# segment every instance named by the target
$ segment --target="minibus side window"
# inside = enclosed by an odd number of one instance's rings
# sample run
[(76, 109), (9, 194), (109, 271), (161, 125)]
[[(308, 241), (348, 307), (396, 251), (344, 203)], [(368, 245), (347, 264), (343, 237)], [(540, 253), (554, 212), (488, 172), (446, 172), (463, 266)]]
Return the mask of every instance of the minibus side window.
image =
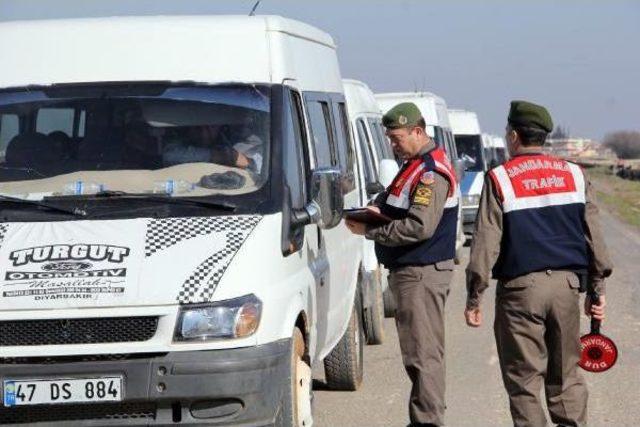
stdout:
[(348, 119), (345, 104), (341, 102), (342, 103), (338, 103), (339, 117), (340, 125), (338, 129), (340, 135), (338, 148), (340, 157), (340, 162), (343, 173), (344, 172), (352, 171), (354, 164), (354, 153), (352, 137), (348, 125)]
[(338, 123), (336, 128), (337, 136), (337, 150), (340, 168), (342, 174), (344, 179), (344, 191), (347, 192), (355, 189), (355, 179), (353, 171), (354, 163), (353, 145), (350, 132), (348, 126), (348, 117), (347, 119), (345, 104), (341, 102), (337, 104), (337, 112), (334, 107), (334, 111), (336, 114)]
[(375, 122), (377, 131), (379, 133), (385, 152), (385, 158), (390, 159), (394, 159), (394, 155), (393, 150), (389, 141), (386, 135), (384, 125), (383, 127), (381, 119), (377, 119)]
[(74, 121), (78, 125), (74, 126), (74, 137), (84, 138), (85, 134), (86, 114), (85, 110), (80, 111), (76, 109)]
[(303, 114), (298, 95), (294, 92), (290, 92), (291, 94), (289, 107), (285, 113), (285, 117), (287, 124), (287, 136), (286, 147), (284, 151), (284, 167), (287, 181), (291, 194), (292, 207), (298, 209), (303, 208), (305, 204), (305, 176), (302, 151), (305, 144), (305, 133), (303, 130)]
[(376, 125), (375, 119), (369, 118), (368, 120), (375, 146), (378, 157), (379, 160), (387, 158), (387, 151), (385, 145), (387, 145), (386, 141), (381, 134), (379, 129)]
[(42, 108), (38, 110), (36, 126), (36, 131), (41, 133), (48, 134), (54, 131), (62, 131), (68, 136), (73, 135), (73, 128), (75, 112), (74, 109), (68, 108)]
[(85, 137), (86, 113), (84, 110), (69, 108), (42, 108), (37, 111), (36, 124), (36, 131), (43, 134), (48, 135), (54, 132), (60, 134), (58, 137), (63, 133), (69, 138), (77, 139)]
[(327, 103), (320, 101), (307, 101), (307, 110), (311, 127), (311, 131), (313, 136), (313, 144), (315, 151), (317, 167), (330, 167), (335, 165), (334, 156), (332, 152), (332, 135), (330, 119), (330, 111)]
[(375, 168), (373, 160), (373, 154), (371, 151), (371, 141), (370, 141), (366, 130), (366, 126), (363, 119), (359, 118), (356, 122), (358, 136), (358, 140), (360, 145), (360, 149), (363, 154), (364, 175), (366, 184), (372, 183), (377, 181)]
[(448, 149), (447, 146), (446, 140), (442, 128), (438, 126), (433, 126), (435, 135), (434, 139), (438, 147), (447, 151), (447, 154), (450, 154)]
[(453, 134), (450, 130), (446, 130), (445, 134), (447, 139), (450, 150), (449, 154), (450, 160), (458, 159), (458, 155)]
[(4, 157), (6, 149), (9, 143), (15, 136), (19, 134), (19, 119), (17, 115), (13, 114), (2, 114), (0, 120), (0, 154)]

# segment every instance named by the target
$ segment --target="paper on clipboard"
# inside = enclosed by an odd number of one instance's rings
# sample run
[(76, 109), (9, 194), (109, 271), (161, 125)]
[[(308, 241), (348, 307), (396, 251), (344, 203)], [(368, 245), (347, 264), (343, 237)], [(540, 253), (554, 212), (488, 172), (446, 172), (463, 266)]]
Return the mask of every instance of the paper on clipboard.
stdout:
[(366, 208), (354, 208), (352, 209), (344, 209), (344, 218), (347, 219), (364, 223), (370, 225), (383, 225), (389, 223), (392, 219), (382, 214)]

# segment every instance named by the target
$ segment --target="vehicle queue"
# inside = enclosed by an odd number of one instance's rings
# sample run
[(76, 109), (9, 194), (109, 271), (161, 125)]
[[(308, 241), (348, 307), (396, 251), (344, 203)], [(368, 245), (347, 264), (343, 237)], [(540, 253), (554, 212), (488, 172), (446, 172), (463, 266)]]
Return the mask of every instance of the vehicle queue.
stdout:
[[(0, 382), (2, 386), (1, 424), (41, 424), (81, 425), (109, 420), (110, 425), (312, 425), (311, 366), (322, 362), (329, 388), (356, 391), (362, 382), (364, 345), (384, 342), (383, 316), (396, 315), (405, 366), (413, 384), (409, 416), (415, 425), (443, 425), (444, 410), (444, 309), (450, 280), (466, 234), (472, 233), (486, 172), (507, 159), (490, 137), (483, 137), (475, 112), (448, 109), (445, 99), (429, 92), (374, 94), (363, 82), (342, 79), (335, 45), (331, 36), (307, 24), (279, 17), (169, 16), (51, 20), (0, 24), (0, 47), (8, 65), (0, 70), (0, 201), (6, 205), (0, 225), (0, 263), (6, 275), (2, 284), (13, 289), (0, 295)], [(366, 207), (392, 221), (376, 229), (354, 220), (343, 221), (344, 209)], [(534, 108), (512, 116), (537, 125), (540, 111)]]

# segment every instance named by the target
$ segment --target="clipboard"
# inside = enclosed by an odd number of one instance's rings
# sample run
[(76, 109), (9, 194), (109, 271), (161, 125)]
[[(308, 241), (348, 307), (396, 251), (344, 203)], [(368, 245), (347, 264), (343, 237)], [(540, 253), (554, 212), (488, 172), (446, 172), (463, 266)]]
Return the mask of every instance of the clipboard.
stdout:
[(392, 219), (380, 213), (377, 213), (369, 209), (365, 208), (354, 208), (350, 209), (343, 209), (343, 215), (345, 219), (347, 219), (363, 223), (370, 225), (379, 226), (389, 223)]

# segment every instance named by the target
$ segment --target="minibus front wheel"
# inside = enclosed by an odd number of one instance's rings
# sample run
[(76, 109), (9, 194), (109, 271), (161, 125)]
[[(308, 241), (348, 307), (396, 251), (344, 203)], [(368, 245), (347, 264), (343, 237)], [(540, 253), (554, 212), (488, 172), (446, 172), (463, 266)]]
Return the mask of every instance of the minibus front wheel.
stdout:
[(311, 396), (312, 372), (311, 368), (305, 360), (305, 344), (303, 335), (300, 329), (296, 327), (293, 332), (291, 343), (291, 352), (290, 383), (283, 400), (283, 404), (276, 420), (275, 427), (303, 427), (312, 425)]

